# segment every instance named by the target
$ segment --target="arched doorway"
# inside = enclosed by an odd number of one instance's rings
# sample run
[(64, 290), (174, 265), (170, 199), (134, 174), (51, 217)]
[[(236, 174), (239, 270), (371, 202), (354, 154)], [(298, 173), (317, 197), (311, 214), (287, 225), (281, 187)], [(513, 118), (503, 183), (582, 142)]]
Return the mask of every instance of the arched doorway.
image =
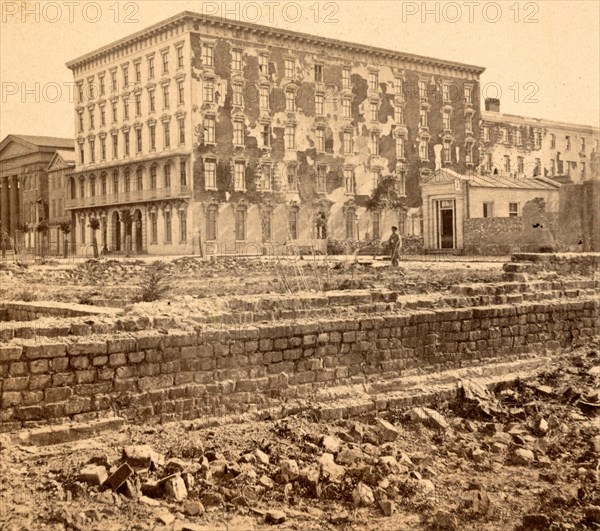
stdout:
[(143, 234), (142, 213), (138, 208), (134, 213), (133, 220), (133, 225), (132, 229), (134, 234), (134, 238), (135, 250), (137, 254), (143, 251)]
[(119, 252), (122, 250), (121, 233), (121, 224), (118, 212), (113, 212), (112, 217), (112, 252)]

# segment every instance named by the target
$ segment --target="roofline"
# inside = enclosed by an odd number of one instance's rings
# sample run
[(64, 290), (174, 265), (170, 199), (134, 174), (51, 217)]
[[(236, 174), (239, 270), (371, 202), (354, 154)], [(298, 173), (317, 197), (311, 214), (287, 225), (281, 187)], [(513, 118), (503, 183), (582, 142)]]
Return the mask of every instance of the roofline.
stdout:
[(391, 56), (417, 63), (421, 63), (447, 67), (470, 72), (480, 75), (485, 71), (485, 67), (424, 56), (356, 43), (277, 28), (208, 15), (203, 15), (189, 11), (184, 11), (176, 15), (98, 49), (66, 63), (67, 68), (71, 69), (110, 52), (146, 37), (150, 33), (158, 32), (171, 26), (175, 26), (187, 21), (196, 21), (207, 24), (237, 29), (243, 29), (258, 33), (268, 34), (321, 44), (331, 45), (337, 48), (344, 48), (358, 50), (375, 54)]
[(600, 128), (595, 126), (590, 125), (556, 121), (542, 118), (536, 118), (490, 111), (481, 110), (481, 119), (484, 121), (492, 121), (496, 122), (505, 121), (519, 121), (534, 125), (547, 126), (566, 129), (584, 129), (600, 134)]

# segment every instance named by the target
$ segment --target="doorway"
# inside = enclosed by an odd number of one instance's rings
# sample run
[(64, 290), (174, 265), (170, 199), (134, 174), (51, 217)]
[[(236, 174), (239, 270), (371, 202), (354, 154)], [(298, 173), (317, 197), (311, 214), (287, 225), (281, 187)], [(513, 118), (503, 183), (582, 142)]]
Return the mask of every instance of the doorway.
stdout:
[(455, 204), (454, 200), (441, 200), (436, 201), (437, 207), (437, 247), (440, 249), (453, 249), (456, 247), (455, 243)]

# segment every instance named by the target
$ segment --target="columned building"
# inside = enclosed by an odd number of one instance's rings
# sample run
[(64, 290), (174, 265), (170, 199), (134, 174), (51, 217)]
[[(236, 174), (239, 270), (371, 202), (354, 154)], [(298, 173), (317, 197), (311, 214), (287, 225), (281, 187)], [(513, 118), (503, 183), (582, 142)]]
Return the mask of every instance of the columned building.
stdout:
[(30, 251), (40, 251), (40, 245), (47, 244), (49, 209), (49, 181), (47, 169), (56, 152), (68, 153), (74, 151), (73, 139), (19, 135), (10, 134), (0, 144), (0, 228), (3, 234), (19, 247), (23, 246)]
[(72, 219), (78, 253), (91, 252), (91, 218), (99, 221), (99, 244), (107, 251), (129, 250), (154, 254), (233, 252), (261, 253), (267, 246), (322, 245), (329, 239), (358, 240), (386, 238), (391, 225), (401, 225), (403, 215), (421, 205), (420, 180), (442, 166), (462, 173), (479, 166), (479, 78), (484, 68), (225, 19), (185, 12), (67, 63), (78, 87), (75, 111), (76, 141), (76, 166), (68, 184), (66, 205)]

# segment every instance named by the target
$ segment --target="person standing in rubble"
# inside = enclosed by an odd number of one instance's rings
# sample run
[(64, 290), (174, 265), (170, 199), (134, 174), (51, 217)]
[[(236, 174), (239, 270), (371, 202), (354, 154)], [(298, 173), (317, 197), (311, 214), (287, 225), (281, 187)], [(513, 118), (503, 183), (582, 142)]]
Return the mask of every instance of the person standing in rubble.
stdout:
[(399, 266), (399, 256), (401, 244), (401, 240), (398, 232), (398, 228), (392, 225), (392, 233), (388, 241), (388, 250), (390, 254), (392, 266)]

